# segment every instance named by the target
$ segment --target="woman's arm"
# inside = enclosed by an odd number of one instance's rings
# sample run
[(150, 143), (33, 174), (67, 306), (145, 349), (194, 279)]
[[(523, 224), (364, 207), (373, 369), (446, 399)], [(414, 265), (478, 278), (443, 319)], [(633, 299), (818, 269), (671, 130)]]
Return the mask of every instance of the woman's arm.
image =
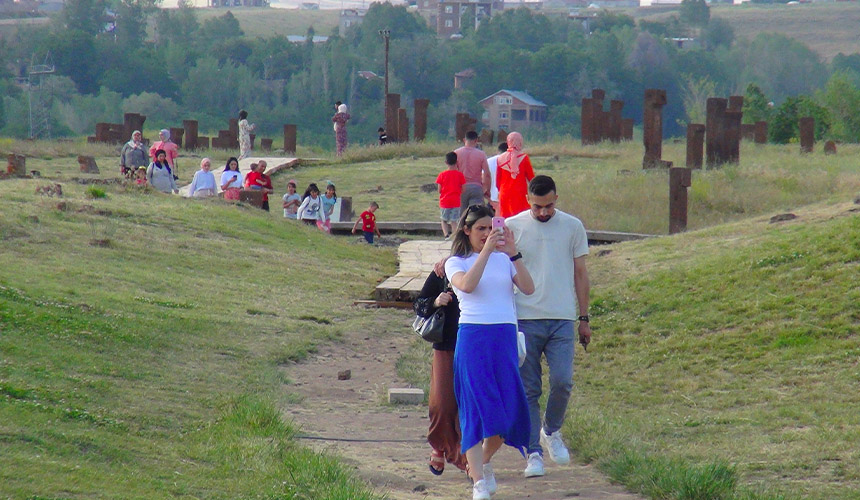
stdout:
[(308, 205), (310, 200), (310, 196), (309, 196), (303, 200), (299, 206), (298, 211), (297, 209), (298, 218), (302, 218), (304, 210), (306, 209)]
[(472, 293), (479, 283), (484, 271), (490, 255), (492, 254), (501, 235), (501, 234), (494, 230), (487, 239), (477, 259), (472, 267), (466, 272), (459, 272), (450, 277), (451, 283), (457, 288), (466, 293)]
[(444, 292), (444, 281), (432, 273), (426, 280), (418, 297), (413, 304), (413, 308), (416, 314), (423, 317), (429, 317), (437, 306), (434, 304), (440, 294)]

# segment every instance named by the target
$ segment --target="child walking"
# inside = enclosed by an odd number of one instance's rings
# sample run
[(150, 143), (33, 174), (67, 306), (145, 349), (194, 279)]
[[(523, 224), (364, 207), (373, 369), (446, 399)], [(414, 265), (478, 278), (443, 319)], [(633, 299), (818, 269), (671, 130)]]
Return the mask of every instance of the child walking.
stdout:
[(318, 221), (325, 221), (325, 213), (323, 209), (319, 189), (315, 183), (310, 183), (304, 194), (302, 202), (298, 209), (298, 216), (306, 225), (318, 225)]
[(365, 240), (370, 244), (373, 244), (374, 240), (374, 233), (381, 238), (381, 235), (376, 224), (376, 217), (374, 213), (380, 206), (374, 201), (370, 203), (369, 207), (366, 211), (362, 212), (359, 218), (355, 223), (352, 229), (352, 234), (355, 234), (359, 223), (362, 223), (362, 229)]
[(297, 185), (295, 180), (290, 180), (287, 185), (287, 192), (282, 199), (283, 201), (284, 217), (290, 219), (296, 220), (299, 206), (300, 206), (302, 201), (301, 196), (297, 194)]
[(447, 170), (440, 172), (435, 182), (439, 187), (439, 191), (440, 195), (439, 200), (442, 232), (445, 240), (449, 240), (450, 234), (455, 231), (460, 212), (460, 203), (462, 188), (466, 181), (464, 174), (457, 169), (457, 154), (453, 152), (446, 153), (445, 160)]

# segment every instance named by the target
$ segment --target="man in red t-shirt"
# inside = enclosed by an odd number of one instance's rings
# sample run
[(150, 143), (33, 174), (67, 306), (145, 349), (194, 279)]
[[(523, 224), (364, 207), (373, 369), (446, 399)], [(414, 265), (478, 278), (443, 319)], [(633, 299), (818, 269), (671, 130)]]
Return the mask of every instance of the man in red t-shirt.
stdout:
[(375, 201), (370, 203), (368, 210), (362, 212), (352, 229), (352, 234), (355, 234), (359, 223), (362, 223), (362, 229), (365, 240), (370, 244), (373, 244), (374, 240), (374, 232), (377, 236), (382, 237), (376, 225), (376, 218), (374, 212), (380, 207)]
[(251, 171), (245, 179), (245, 187), (254, 190), (262, 190), (262, 203), (261, 208), (269, 212), (268, 194), (274, 191), (270, 177), (264, 174), (268, 164), (262, 159), (259, 163), (251, 164)]
[(437, 177), (435, 183), (439, 185), (441, 221), (442, 231), (446, 241), (449, 239), (449, 235), (454, 231), (455, 225), (459, 218), (462, 188), (466, 181), (464, 174), (457, 169), (457, 164), (458, 158), (455, 152), (446, 153), (445, 162), (447, 166), (447, 170), (441, 172)]

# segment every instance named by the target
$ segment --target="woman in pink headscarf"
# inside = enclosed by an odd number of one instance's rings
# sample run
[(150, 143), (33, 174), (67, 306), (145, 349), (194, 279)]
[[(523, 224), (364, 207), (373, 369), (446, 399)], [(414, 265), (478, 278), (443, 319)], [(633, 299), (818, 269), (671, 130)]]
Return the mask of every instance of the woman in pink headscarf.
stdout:
[(523, 151), (523, 139), (521, 134), (517, 132), (510, 132), (507, 137), (508, 151), (499, 155), (496, 179), (496, 185), (499, 191), (499, 215), (503, 217), (509, 217), (528, 210), (530, 206), (527, 199), (528, 183), (535, 175), (529, 157)]
[(154, 142), (150, 148), (149, 152), (152, 159), (154, 162), (156, 159), (156, 151), (160, 150), (164, 150), (166, 154), (167, 163), (172, 172), (174, 179), (178, 179), (178, 173), (176, 163), (176, 159), (178, 156), (178, 146), (170, 140), (171, 135), (169, 129), (161, 129), (159, 132), (159, 141)]

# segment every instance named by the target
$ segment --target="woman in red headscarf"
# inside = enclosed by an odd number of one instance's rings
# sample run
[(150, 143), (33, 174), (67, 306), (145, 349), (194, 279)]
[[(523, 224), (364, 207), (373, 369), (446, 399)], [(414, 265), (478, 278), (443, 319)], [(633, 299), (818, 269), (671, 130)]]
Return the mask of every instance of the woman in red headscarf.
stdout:
[(529, 209), (530, 206), (527, 199), (528, 184), (535, 176), (529, 157), (523, 151), (523, 138), (519, 132), (512, 132), (507, 135), (507, 141), (508, 151), (499, 155), (496, 179), (496, 185), (499, 191), (499, 215), (507, 218)]

